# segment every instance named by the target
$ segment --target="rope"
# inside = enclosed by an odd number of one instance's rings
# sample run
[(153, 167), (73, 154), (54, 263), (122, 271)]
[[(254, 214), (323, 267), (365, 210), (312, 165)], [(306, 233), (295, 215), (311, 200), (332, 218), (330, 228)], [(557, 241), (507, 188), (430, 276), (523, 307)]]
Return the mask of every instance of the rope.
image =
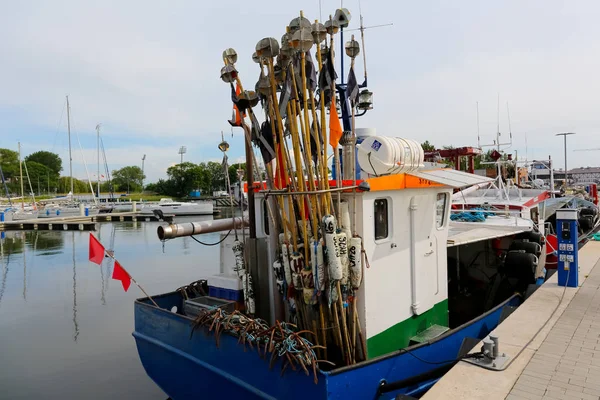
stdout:
[(217, 242), (213, 243), (206, 243), (201, 241), (193, 236), (190, 236), (192, 239), (200, 244), (207, 246), (214, 246), (219, 244), (223, 242), (230, 234), (232, 230), (231, 228), (228, 233), (221, 239)]

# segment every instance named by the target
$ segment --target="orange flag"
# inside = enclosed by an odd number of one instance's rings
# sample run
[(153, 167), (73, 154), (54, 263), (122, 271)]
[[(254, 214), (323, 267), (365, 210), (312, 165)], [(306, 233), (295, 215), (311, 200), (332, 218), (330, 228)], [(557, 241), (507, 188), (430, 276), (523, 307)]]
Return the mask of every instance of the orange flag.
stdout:
[(105, 250), (101, 243), (98, 241), (94, 235), (90, 233), (89, 244), (89, 260), (96, 264), (101, 265), (105, 254)]
[(112, 279), (121, 281), (124, 289), (127, 293), (129, 287), (130, 287), (131, 282), (131, 278), (129, 274), (127, 272), (120, 264), (117, 260), (115, 260), (113, 272), (112, 277)]
[(338, 115), (335, 101), (335, 97), (333, 95), (332, 102), (330, 108), (330, 118), (329, 125), (330, 133), (329, 144), (335, 149), (336, 149), (340, 140), (342, 136), (343, 132), (339, 119)]

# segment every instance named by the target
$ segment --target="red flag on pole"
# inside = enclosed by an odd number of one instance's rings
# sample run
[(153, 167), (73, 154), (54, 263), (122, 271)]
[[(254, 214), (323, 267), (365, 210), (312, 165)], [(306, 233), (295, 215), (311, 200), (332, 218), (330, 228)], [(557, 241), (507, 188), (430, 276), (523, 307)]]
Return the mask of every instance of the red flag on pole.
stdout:
[(117, 260), (115, 260), (113, 272), (112, 277), (112, 279), (121, 281), (124, 289), (127, 293), (129, 287), (130, 287), (131, 282), (131, 278), (129, 274), (127, 272), (120, 264)]
[(343, 131), (339, 119), (336, 106), (335, 97), (333, 95), (330, 110), (330, 119), (329, 123), (330, 133), (330, 138), (329, 142), (331, 146), (335, 149), (337, 148), (340, 140), (343, 134)]
[(105, 249), (100, 242), (96, 239), (94, 235), (90, 233), (89, 244), (89, 261), (90, 261), (96, 264), (101, 265), (104, 258), (105, 253)]

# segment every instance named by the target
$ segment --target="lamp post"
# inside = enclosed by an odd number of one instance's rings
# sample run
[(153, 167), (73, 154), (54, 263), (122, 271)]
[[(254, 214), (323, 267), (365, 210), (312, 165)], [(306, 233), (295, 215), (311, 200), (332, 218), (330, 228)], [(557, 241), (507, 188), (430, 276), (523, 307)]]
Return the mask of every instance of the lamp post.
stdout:
[(187, 147), (185, 146), (181, 146), (178, 152), (178, 155), (179, 153), (181, 157), (181, 161), (179, 162), (183, 163), (183, 156), (187, 151)]
[(569, 135), (573, 135), (576, 133), (572, 132), (566, 132), (564, 133), (559, 133), (555, 135), (558, 136), (563, 136), (564, 140), (564, 159), (565, 165), (564, 169), (565, 173), (565, 189), (566, 189), (568, 185), (567, 162), (567, 136)]

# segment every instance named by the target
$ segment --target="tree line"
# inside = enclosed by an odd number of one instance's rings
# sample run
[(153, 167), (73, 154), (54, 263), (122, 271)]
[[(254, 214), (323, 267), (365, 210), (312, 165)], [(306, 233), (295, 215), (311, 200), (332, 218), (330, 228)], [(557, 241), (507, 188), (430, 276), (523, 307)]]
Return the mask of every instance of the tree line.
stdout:
[(211, 195), (215, 191), (224, 191), (227, 189), (227, 175), (232, 186), (239, 181), (238, 171), (240, 171), (242, 180), (246, 179), (245, 172), (245, 164), (233, 164), (228, 167), (228, 175), (225, 174), (225, 169), (222, 163), (209, 161), (197, 164), (190, 162), (185, 162), (172, 166), (167, 169), (167, 179), (159, 179), (156, 183), (152, 183), (146, 186), (146, 190), (162, 194), (180, 198), (188, 196), (193, 190), (200, 190), (203, 195)]
[[(60, 176), (63, 169), (62, 160), (58, 154), (46, 151), (38, 151), (25, 157), (22, 164), (23, 174), (23, 189), (26, 196), (33, 191), (35, 195), (48, 194), (52, 195), (69, 193), (71, 189), (71, 179), (67, 176)], [(112, 171), (110, 178), (106, 176), (101, 175), (101, 192), (141, 192), (143, 181), (145, 177), (140, 167), (136, 166), (128, 166)], [(1, 196), (6, 195), (6, 188), (11, 196), (20, 196), (21, 190), (19, 156), (18, 152), (8, 149), (0, 148), (0, 166), (2, 173), (0, 177)], [(90, 182), (73, 178), (73, 190), (75, 194), (91, 193)], [(97, 192), (97, 183), (92, 181), (93, 190)]]

